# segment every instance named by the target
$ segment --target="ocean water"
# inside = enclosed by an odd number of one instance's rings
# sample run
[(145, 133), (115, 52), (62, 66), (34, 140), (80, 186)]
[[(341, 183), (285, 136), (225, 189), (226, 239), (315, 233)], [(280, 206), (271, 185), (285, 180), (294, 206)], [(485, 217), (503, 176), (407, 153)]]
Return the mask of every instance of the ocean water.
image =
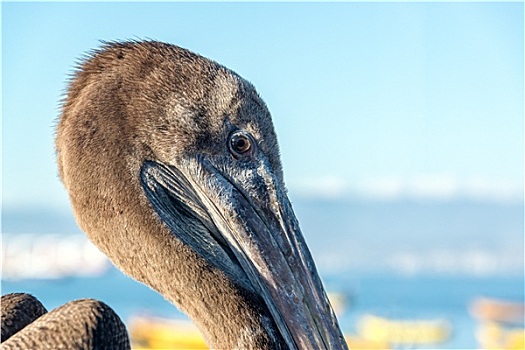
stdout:
[[(357, 321), (365, 315), (371, 314), (392, 319), (445, 319), (452, 325), (452, 336), (445, 342), (430, 347), (441, 349), (475, 349), (479, 347), (475, 335), (478, 324), (467, 311), (474, 298), (485, 297), (524, 303), (523, 203), (500, 203), (465, 201), (441, 202), (401, 201), (391, 202), (305, 199), (298, 198), (293, 204), (327, 290), (345, 295), (348, 307), (338, 317), (345, 333), (355, 334)], [(71, 300), (90, 297), (101, 300), (112, 306), (125, 321), (133, 315), (143, 313), (174, 318), (186, 317), (155, 292), (125, 276), (111, 266), (103, 275), (92, 277), (70, 276), (58, 279), (3, 279), (1, 285), (2, 294), (13, 292), (28, 292), (38, 297), (49, 310)], [(61, 233), (67, 235), (81, 235), (70, 213), (49, 212), (42, 208), (7, 209), (2, 212), (3, 245), (7, 246), (12, 238), (27, 233), (42, 235)], [(397, 348), (426, 348), (406, 345)]]
[[(328, 290), (343, 293), (347, 298), (347, 306), (339, 318), (343, 332), (356, 335), (356, 324), (361, 317), (368, 314), (395, 319), (441, 319), (448, 320), (452, 326), (452, 335), (446, 342), (431, 345), (434, 349), (475, 349), (479, 346), (475, 338), (477, 323), (468, 313), (468, 307), (474, 298), (482, 296), (512, 301), (523, 301), (524, 291), (524, 277), (471, 277), (415, 276), (409, 277), (397, 275), (364, 275), (348, 272), (348, 274), (324, 279)], [(133, 315), (145, 314), (182, 319), (187, 318), (157, 293), (125, 276), (113, 268), (103, 276), (94, 278), (79, 278), (73, 277), (55, 280), (2, 281), (2, 293), (19, 292), (28, 292), (38, 297), (48, 309), (53, 309), (68, 301), (88, 297), (101, 300), (112, 306), (125, 322)], [(401, 346), (398, 348), (426, 348), (413, 346)]]

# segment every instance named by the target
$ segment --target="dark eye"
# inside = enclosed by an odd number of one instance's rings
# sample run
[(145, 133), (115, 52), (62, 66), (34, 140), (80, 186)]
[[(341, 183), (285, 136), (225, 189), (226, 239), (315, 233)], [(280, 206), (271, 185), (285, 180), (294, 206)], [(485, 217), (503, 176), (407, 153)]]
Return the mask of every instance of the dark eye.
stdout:
[(230, 150), (235, 157), (238, 158), (246, 156), (251, 154), (253, 147), (253, 142), (249, 134), (241, 131), (237, 131), (232, 134), (230, 138), (230, 142), (229, 144)]

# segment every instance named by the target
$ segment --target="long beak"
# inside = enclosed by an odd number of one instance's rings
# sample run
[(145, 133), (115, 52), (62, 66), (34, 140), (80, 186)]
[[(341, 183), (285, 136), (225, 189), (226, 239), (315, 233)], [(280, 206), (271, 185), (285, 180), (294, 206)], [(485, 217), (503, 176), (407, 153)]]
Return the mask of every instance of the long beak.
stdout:
[[(260, 295), (268, 308), (283, 338), (290, 349), (347, 349), (346, 343), (317, 272), (312, 258), (301, 232), (290, 203), (283, 191), (275, 187), (275, 181), (258, 181), (256, 191), (260, 196), (248, 195), (242, 187), (216, 168), (208, 161), (200, 159), (198, 174), (184, 174), (180, 169), (148, 161), (143, 167), (142, 174), (143, 184), (147, 195), (157, 212), (164, 221), (173, 221), (173, 215), (185, 214), (187, 221), (189, 216), (195, 218), (208, 230), (209, 237), (201, 238), (208, 243), (215, 240), (214, 249), (221, 250), (221, 259), (217, 258), (217, 252), (211, 254), (186, 234), (176, 227), (177, 223), (167, 223), (179, 237), (212, 263), (224, 270), (241, 284)], [(184, 169), (196, 169), (195, 165)], [(205, 182), (195, 179), (206, 178)]]

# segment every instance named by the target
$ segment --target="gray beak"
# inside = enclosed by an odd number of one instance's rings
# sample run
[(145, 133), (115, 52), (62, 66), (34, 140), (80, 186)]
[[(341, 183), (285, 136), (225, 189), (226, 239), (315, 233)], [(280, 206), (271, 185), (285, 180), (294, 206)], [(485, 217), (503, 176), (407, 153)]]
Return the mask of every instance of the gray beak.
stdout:
[[(176, 167), (148, 161), (142, 166), (141, 179), (146, 195), (161, 218), (179, 238), (216, 266), (225, 272), (241, 286), (260, 295), (271, 314), (284, 340), (290, 349), (347, 349), (346, 343), (317, 272), (311, 255), (300, 230), (297, 220), (284, 190), (279, 188), (261, 165), (249, 182), (251, 193), (245, 191), (246, 184), (235, 183), (225, 170), (220, 171), (204, 158), (190, 161), (183, 167)], [(190, 235), (181, 227), (192, 220), (192, 227), (202, 227), (200, 235)]]

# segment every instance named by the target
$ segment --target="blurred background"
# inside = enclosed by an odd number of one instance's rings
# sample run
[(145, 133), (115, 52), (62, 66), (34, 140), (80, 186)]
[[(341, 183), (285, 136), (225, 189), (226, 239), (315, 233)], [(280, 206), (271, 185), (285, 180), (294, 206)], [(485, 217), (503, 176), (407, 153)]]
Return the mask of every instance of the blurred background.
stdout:
[(153, 347), (150, 330), (165, 325), (163, 319), (185, 319), (183, 315), (156, 293), (121, 274), (85, 238), (73, 219), (66, 193), (58, 179), (54, 154), (54, 128), (69, 75), (85, 53), (100, 46), (100, 40), (153, 39), (176, 44), (218, 61), (253, 83), (270, 108), (279, 139), (286, 183), (301, 227), (338, 313), (342, 328), (356, 348), (518, 348), (523, 345), (524, 247), (523, 167), (524, 65), (523, 3), (92, 3), (34, 3), (2, 2), (2, 294), (21, 290), (36, 295), (49, 310), (75, 298), (95, 297), (111, 305), (127, 323), (138, 346)]

